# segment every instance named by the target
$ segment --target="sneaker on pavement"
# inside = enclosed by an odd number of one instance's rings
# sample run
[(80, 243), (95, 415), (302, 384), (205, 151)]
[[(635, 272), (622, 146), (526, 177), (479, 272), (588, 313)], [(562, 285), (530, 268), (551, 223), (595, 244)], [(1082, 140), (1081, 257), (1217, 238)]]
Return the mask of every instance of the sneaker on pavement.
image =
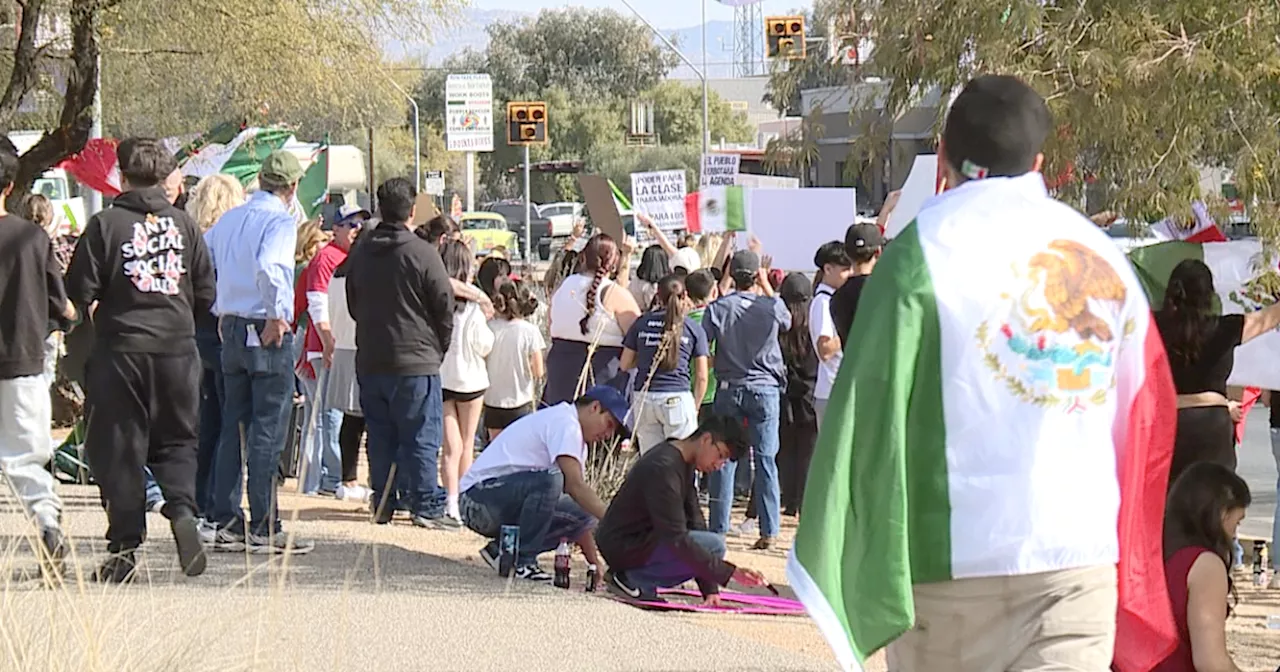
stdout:
[(40, 562), (42, 569), (48, 573), (52, 578), (58, 578), (62, 576), (68, 543), (62, 530), (57, 527), (47, 527), (41, 530), (41, 539), (42, 551), (40, 555)]
[(247, 545), (250, 553), (259, 554), (281, 554), (304, 555), (314, 550), (315, 546), (313, 541), (297, 538), (281, 532), (268, 536), (249, 534)]
[(500, 555), (491, 548), (492, 544), (480, 549), (479, 553), (483, 561), (495, 571), (499, 571), (500, 561)]
[(517, 568), (515, 575), (518, 578), (536, 582), (549, 582), (553, 580), (553, 575), (544, 571), (542, 568), (535, 564)]
[(197, 528), (200, 534), (201, 542), (206, 545), (213, 545), (217, 532), (217, 526), (209, 522), (202, 518), (197, 518)]
[(246, 541), (244, 536), (223, 528), (216, 531), (213, 538), (212, 545), (214, 551), (221, 552), (243, 552), (246, 548)]
[(776, 543), (776, 539), (771, 537), (760, 537), (751, 548), (753, 550), (769, 550)]
[(334, 494), (337, 499), (345, 501), (349, 501), (366, 502), (370, 499), (371, 491), (363, 486), (358, 485), (347, 487), (349, 486), (339, 485)]
[(649, 602), (666, 603), (664, 599), (658, 596), (656, 589), (633, 586), (623, 572), (616, 572), (610, 571), (606, 573), (605, 582), (608, 590), (613, 594), (626, 600)]
[(95, 571), (94, 577), (97, 582), (104, 583), (115, 583), (120, 584), (132, 582), (136, 577), (136, 562), (132, 550), (110, 556)]
[(200, 576), (206, 570), (207, 558), (202, 541), (198, 521), (193, 517), (186, 517), (172, 520), (170, 524), (177, 548), (180, 566), (184, 574), (189, 577)]
[(148, 511), (155, 513), (162, 513), (163, 508), (165, 504), (165, 500), (162, 499), (148, 504)]
[(758, 524), (755, 519), (747, 519), (737, 525), (731, 525), (727, 533), (729, 536), (744, 537), (755, 536), (758, 532)]

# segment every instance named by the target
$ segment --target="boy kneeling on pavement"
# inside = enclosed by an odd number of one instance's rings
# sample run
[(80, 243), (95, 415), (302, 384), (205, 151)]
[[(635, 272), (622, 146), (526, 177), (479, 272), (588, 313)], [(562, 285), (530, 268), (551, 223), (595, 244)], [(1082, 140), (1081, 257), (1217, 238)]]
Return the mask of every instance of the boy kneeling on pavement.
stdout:
[(492, 540), (479, 553), (486, 563), (498, 570), (500, 549), (498, 539), (503, 525), (520, 526), (515, 576), (532, 581), (551, 581), (554, 577), (539, 567), (536, 556), (555, 549), (562, 538), (579, 544), (588, 563), (600, 565), (591, 531), (605, 512), (605, 505), (583, 478), (588, 444), (608, 439), (625, 429), (629, 406), (623, 394), (613, 387), (596, 386), (572, 403), (560, 403), (521, 418), (509, 426), (482, 452), (460, 482), (460, 509), (466, 527)]
[(758, 572), (723, 561), (726, 550), (723, 536), (709, 532), (695, 492), (695, 472), (710, 473), (719, 470), (728, 460), (736, 461), (749, 453), (748, 432), (739, 419), (722, 415), (710, 415), (690, 438), (663, 442), (649, 451), (634, 465), (596, 530), (596, 542), (610, 568), (605, 580), (610, 591), (625, 599), (660, 603), (656, 589), (675, 587), (695, 579), (707, 605), (720, 606), (719, 588), (735, 581), (745, 586), (764, 586), (768, 581)]

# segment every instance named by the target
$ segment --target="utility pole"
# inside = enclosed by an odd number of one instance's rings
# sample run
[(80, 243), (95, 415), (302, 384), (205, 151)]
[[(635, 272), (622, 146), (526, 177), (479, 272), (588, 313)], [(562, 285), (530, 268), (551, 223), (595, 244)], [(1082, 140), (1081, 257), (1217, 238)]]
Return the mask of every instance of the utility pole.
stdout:
[(524, 191), (525, 211), (524, 234), (525, 245), (524, 254), (524, 260), (526, 264), (532, 263), (531, 248), (531, 216), (532, 212), (531, 189), (530, 146), (526, 143), (523, 148), (524, 162)]

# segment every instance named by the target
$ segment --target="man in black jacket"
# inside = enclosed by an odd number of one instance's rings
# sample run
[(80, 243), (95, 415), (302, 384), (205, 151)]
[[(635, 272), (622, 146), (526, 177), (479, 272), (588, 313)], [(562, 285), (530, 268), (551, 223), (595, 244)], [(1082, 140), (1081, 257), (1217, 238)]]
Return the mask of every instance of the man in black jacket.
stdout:
[(767, 585), (765, 578), (754, 570), (738, 567), (723, 560), (726, 551), (723, 536), (708, 531), (694, 488), (695, 472), (714, 473), (730, 460), (736, 461), (749, 452), (747, 431), (739, 419), (722, 415), (710, 415), (690, 438), (662, 443), (649, 451), (635, 464), (596, 529), (596, 541), (600, 552), (611, 567), (606, 582), (610, 591), (628, 600), (661, 601), (656, 591), (695, 580), (708, 605), (720, 605), (719, 588), (732, 580), (747, 586)]
[[(444, 495), (437, 481), (437, 461), (443, 438), (443, 408), (440, 366), (452, 336), (454, 303), (451, 281), (437, 248), (414, 233), (416, 189), (408, 180), (393, 177), (376, 190), (382, 223), (364, 235), (347, 260), (347, 305), (356, 325), (356, 368), (367, 429), (373, 507), (376, 523), (390, 523), (399, 497), (405, 498), (415, 526), (438, 529), (459, 527), (459, 523), (444, 515)], [(388, 481), (394, 466), (396, 484), (404, 484), (401, 493)]]
[(0, 473), (37, 527), (43, 545), (42, 566), (53, 573), (60, 573), (65, 547), (60, 526), (62, 503), (55, 491), (55, 480), (46, 467), (52, 456), (50, 429), (51, 425), (50, 382), (44, 375), (44, 347), (50, 319), (64, 328), (75, 315), (65, 297), (62, 276), (50, 238), (40, 226), (7, 212), (5, 203), (12, 190), (18, 167), (17, 155), (0, 148), (0, 309)]
[(119, 144), (118, 155), (123, 191), (111, 207), (90, 219), (66, 274), (69, 299), (82, 311), (92, 315), (96, 333), (94, 353), (86, 368), (88, 423), (86, 438), (87, 456), (108, 513), (108, 549), (111, 555), (98, 570), (99, 581), (124, 582), (134, 578), (134, 552), (146, 536), (144, 466), (149, 466), (165, 496), (164, 515), (168, 518), (177, 544), (180, 566), (189, 577), (203, 573), (206, 562), (196, 521), (195, 484), (200, 363), (195, 346), (195, 316), (205, 314), (215, 302), (215, 281), (210, 258), (195, 221), (171, 204), (161, 183), (175, 168), (175, 160), (157, 140), (131, 138)]

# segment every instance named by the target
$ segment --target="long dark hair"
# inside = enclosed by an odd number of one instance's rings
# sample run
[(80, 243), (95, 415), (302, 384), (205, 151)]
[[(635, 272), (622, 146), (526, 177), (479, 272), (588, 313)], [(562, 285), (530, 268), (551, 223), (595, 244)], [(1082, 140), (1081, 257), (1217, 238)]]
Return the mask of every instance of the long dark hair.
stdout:
[(1194, 364), (1199, 358), (1204, 342), (1211, 336), (1216, 317), (1213, 311), (1213, 299), (1215, 295), (1212, 272), (1206, 264), (1199, 260), (1189, 259), (1177, 264), (1170, 277), (1161, 310), (1157, 316), (1157, 325), (1167, 351), (1174, 362), (1185, 365)]
[(501, 257), (489, 256), (481, 263), (476, 274), (476, 281), (484, 293), (492, 299), (496, 296), (498, 287), (505, 282), (512, 272), (512, 267), (509, 261)]
[(513, 279), (500, 284), (492, 297), (495, 313), (508, 320), (525, 318), (537, 311), (538, 301), (523, 280)]
[[(1198, 462), (1188, 467), (1171, 486), (1166, 505), (1164, 529), (1164, 551), (1166, 559), (1183, 548), (1198, 546), (1210, 549), (1221, 558), (1228, 569), (1233, 565), (1233, 540), (1224, 529), (1223, 518), (1227, 512), (1248, 507), (1251, 502), (1251, 494), (1245, 481), (1228, 467), (1213, 462)], [(1238, 599), (1228, 570), (1229, 589), (1234, 600)]]
[(801, 362), (815, 354), (809, 327), (809, 310), (812, 298), (813, 285), (805, 275), (797, 272), (787, 275), (779, 287), (779, 294), (791, 315), (791, 328), (779, 334), (779, 342), (784, 355), (788, 362)]
[(660, 350), (662, 358), (658, 364), (658, 369), (666, 371), (675, 370), (679, 364), (680, 344), (684, 330), (684, 323), (690, 307), (683, 278), (675, 274), (669, 274), (659, 280), (655, 303), (664, 306), (665, 312)]
[[(452, 278), (464, 283), (469, 279), (474, 258), (471, 249), (463, 241), (445, 241), (440, 247), (440, 252), (446, 272)], [(457, 306), (460, 310), (465, 304), (465, 299), (457, 299)]]
[(590, 239), (578, 258), (579, 271), (593, 275), (593, 280), (585, 298), (585, 314), (580, 323), (581, 334), (588, 336), (588, 323), (595, 310), (596, 298), (601, 284), (617, 267), (620, 256), (618, 246), (612, 237), (604, 233), (598, 233)]
[(670, 273), (669, 258), (665, 250), (660, 245), (651, 245), (643, 251), (640, 263), (636, 271), (636, 277), (641, 280), (652, 283), (657, 283)]
[(419, 237), (434, 245), (439, 246), (447, 238), (458, 232), (459, 228), (452, 218), (444, 214), (439, 214), (417, 228), (415, 232)]

